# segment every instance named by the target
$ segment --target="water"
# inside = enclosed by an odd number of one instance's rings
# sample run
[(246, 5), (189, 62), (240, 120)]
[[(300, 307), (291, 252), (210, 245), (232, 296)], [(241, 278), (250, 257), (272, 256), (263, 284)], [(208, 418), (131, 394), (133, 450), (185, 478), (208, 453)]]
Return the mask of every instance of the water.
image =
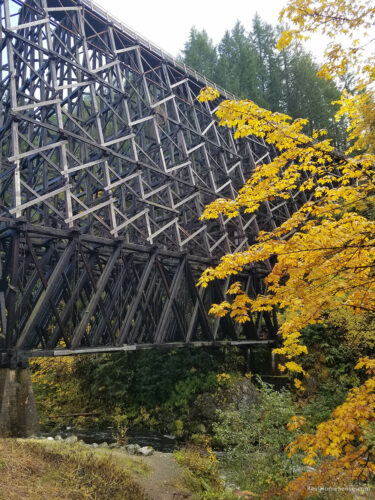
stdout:
[[(150, 446), (157, 451), (172, 453), (177, 447), (177, 439), (173, 436), (163, 435), (144, 430), (145, 431), (133, 432), (127, 434), (129, 444), (137, 444), (141, 446)], [(55, 435), (61, 435), (64, 439), (72, 435), (76, 435), (81, 440), (88, 444), (96, 443), (99, 444), (105, 442), (109, 444), (115, 442), (116, 440), (114, 436), (115, 432), (114, 427), (109, 427), (98, 431), (96, 430), (74, 428), (72, 427), (68, 427), (64, 430), (59, 431), (53, 434)]]

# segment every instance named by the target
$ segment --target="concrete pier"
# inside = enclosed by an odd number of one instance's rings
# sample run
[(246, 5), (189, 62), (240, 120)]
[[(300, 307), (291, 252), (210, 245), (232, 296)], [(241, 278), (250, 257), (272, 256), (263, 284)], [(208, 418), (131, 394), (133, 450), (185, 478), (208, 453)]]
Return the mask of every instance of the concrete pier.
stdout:
[(15, 368), (0, 368), (0, 437), (26, 437), (38, 433), (39, 429), (38, 413), (37, 412), (32, 386), (30, 372), (29, 368), (19, 367)]

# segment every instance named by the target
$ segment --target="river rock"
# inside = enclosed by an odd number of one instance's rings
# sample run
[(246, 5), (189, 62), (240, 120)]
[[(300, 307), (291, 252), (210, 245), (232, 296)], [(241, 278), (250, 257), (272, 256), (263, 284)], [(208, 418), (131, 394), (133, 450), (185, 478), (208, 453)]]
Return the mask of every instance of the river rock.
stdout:
[(92, 443), (91, 446), (91, 447), (95, 448), (98, 448), (100, 446), (96, 443)]
[(112, 449), (119, 449), (120, 447), (120, 445), (119, 444), (115, 442), (116, 443), (113, 443), (109, 444), (109, 448)]
[(108, 443), (106, 442), (104, 442), (100, 444), (99, 447), (104, 448), (108, 448)]
[(56, 440), (54, 441), (63, 441), (63, 439), (61, 435), (56, 435), (54, 439)]
[(74, 435), (72, 435), (67, 438), (66, 438), (65, 442), (69, 444), (73, 444), (77, 442), (78, 441), (78, 437)]
[(136, 449), (135, 445), (131, 444), (129, 445), (127, 445), (122, 448), (126, 451), (126, 452), (130, 454), (134, 454), (136, 453)]
[(137, 444), (129, 444), (123, 447), (123, 450), (124, 448), (126, 452), (130, 454), (137, 454), (141, 447)]
[(53, 441), (54, 441), (54, 438), (51, 436), (50, 436), (46, 438), (48, 439), (46, 440)]
[(152, 447), (146, 446), (138, 449), (137, 454), (145, 456), (149, 456), (154, 454), (154, 449)]

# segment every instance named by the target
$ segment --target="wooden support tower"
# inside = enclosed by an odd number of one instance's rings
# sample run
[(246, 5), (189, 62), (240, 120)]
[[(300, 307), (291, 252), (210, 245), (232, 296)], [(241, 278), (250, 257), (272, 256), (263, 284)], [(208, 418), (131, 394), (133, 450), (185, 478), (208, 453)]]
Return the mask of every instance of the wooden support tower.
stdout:
[[(218, 126), (215, 111), (216, 104), (201, 103), (195, 98), (208, 81), (146, 40), (89, 0), (1, 0), (0, 65), (0, 351), (3, 366), (15, 366), (23, 356), (68, 354), (169, 346), (266, 343), (273, 340), (277, 328), (275, 314), (259, 313), (241, 328), (228, 318), (214, 320), (208, 314), (210, 305), (223, 299), (228, 282), (215, 283), (203, 290), (194, 286), (201, 272), (225, 253), (238, 251), (254, 241), (259, 230), (271, 228), (288, 218), (299, 200), (264, 205), (255, 215), (201, 222), (199, 218), (206, 204), (219, 197), (234, 198), (257, 164), (270, 162), (273, 152), (264, 142), (254, 138), (234, 140), (231, 131)], [(250, 294), (261, 293), (269, 263), (265, 263), (238, 278)], [(219, 88), (222, 98), (235, 98)]]

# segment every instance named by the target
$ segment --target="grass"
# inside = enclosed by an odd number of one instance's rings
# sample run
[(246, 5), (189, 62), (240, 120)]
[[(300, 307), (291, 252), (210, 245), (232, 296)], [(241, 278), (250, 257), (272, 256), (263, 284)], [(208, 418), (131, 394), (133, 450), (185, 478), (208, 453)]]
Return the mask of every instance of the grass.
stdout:
[(218, 463), (202, 448), (191, 446), (174, 452), (174, 455), (177, 463), (184, 470), (184, 486), (190, 491), (194, 492), (193, 498), (199, 500), (231, 500), (235, 498), (230, 490), (226, 489), (223, 481), (219, 475)]
[(68, 499), (81, 500), (146, 500), (147, 497), (140, 486), (134, 481), (134, 473), (146, 475), (149, 469), (143, 464), (126, 456), (122, 457), (119, 453), (113, 454), (108, 450), (92, 450), (78, 444), (72, 445), (62, 443), (32, 440), (22, 440), (0, 439), (0, 499), (9, 500), (27, 499), (32, 500)]

